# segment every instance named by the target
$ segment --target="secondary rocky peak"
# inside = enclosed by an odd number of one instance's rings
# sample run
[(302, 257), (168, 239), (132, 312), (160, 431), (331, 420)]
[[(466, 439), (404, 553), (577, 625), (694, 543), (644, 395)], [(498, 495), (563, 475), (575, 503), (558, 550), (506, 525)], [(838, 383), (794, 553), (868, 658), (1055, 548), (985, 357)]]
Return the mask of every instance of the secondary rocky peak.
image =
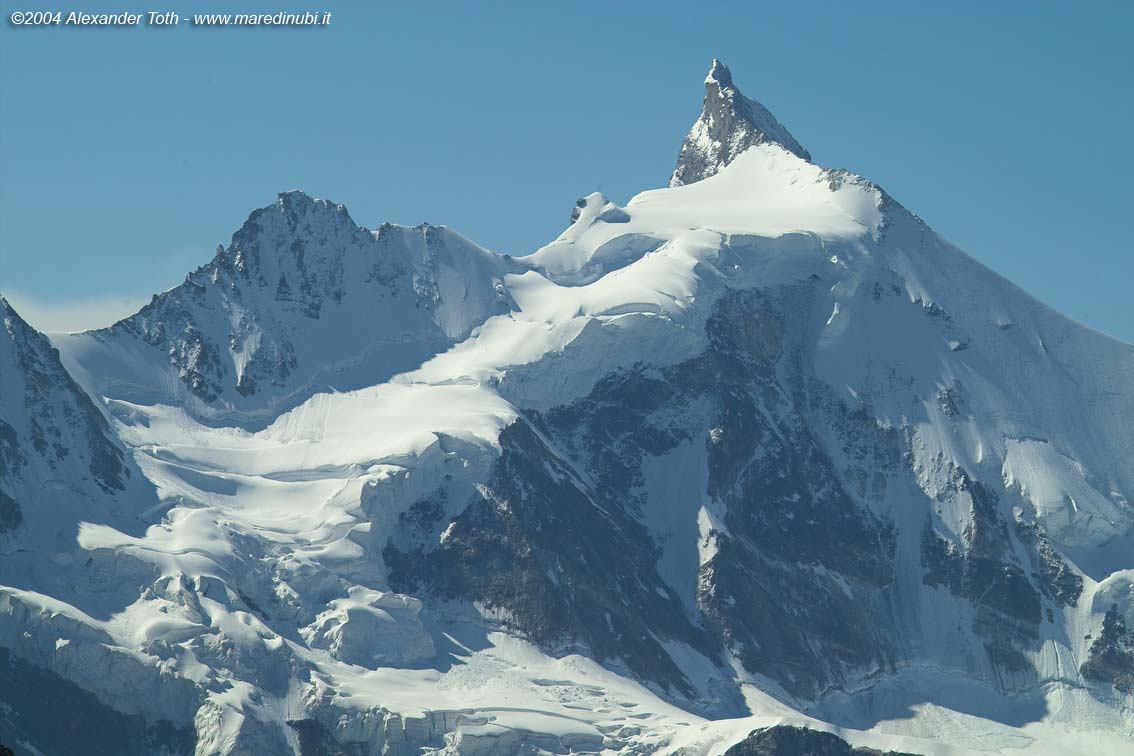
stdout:
[(355, 226), (345, 206), (329, 200), (312, 197), (299, 190), (278, 193), (276, 204), (264, 209), (282, 215), (293, 229), (299, 226), (304, 220), (320, 225), (328, 222), (340, 225)]
[[(308, 267), (317, 263), (315, 258), (332, 257), (331, 264), (336, 264), (344, 248), (365, 245), (371, 233), (355, 223), (344, 205), (329, 200), (312, 197), (301, 191), (295, 190), (278, 193), (276, 202), (252, 212), (239, 230), (233, 236), (228, 250), (220, 249), (221, 256), (227, 258), (227, 264), (233, 265), (248, 273), (254, 272), (246, 266), (257, 264), (260, 259), (298, 258), (306, 254), (308, 258), (304, 264)], [(316, 253), (319, 248), (326, 254)]]
[(734, 85), (731, 73), (725, 64), (714, 58), (705, 80), (706, 93), (701, 114), (684, 139), (675, 170), (671, 178), (670, 186), (680, 186), (694, 183), (717, 173), (743, 151), (754, 145), (769, 142), (777, 144), (801, 158), (810, 161), (810, 154), (762, 104), (743, 95)]

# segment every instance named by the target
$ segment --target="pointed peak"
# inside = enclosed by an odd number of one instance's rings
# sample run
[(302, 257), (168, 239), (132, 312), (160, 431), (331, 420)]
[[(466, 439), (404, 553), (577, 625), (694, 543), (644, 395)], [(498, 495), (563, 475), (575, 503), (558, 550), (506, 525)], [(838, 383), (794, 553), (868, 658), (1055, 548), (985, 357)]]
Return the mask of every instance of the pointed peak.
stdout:
[(733, 86), (732, 76), (730, 70), (723, 62), (716, 58), (713, 58), (710, 68), (705, 80), (705, 85), (716, 84), (723, 88)]
[(6, 297), (0, 294), (0, 332), (7, 332), (11, 337), (26, 338), (28, 334), (34, 334), (38, 337), (42, 335), (37, 329), (26, 321)]
[(17, 328), (33, 329), (24, 319), (6, 297), (0, 294), (0, 319), (10, 319), (14, 321)]
[(4, 296), (0, 293), (0, 318), (5, 319), (14, 316), (22, 321), (19, 315)]
[(743, 95), (735, 85), (729, 67), (714, 57), (705, 80), (706, 91), (701, 114), (685, 138), (674, 173), (669, 186), (682, 186), (702, 180), (716, 174), (746, 149), (758, 144), (775, 143), (803, 160), (810, 161), (810, 154), (762, 104)]

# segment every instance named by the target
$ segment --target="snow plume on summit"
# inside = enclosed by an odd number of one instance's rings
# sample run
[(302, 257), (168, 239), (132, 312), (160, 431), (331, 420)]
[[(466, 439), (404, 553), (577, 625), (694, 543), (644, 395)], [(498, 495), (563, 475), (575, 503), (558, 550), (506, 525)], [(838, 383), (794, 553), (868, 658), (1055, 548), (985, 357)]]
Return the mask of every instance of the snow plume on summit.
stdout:
[(959, 251), (865, 178), (819, 167), (770, 113), (738, 92), (726, 67), (713, 63), (703, 113), (687, 139), (671, 187), (644, 191), (622, 206), (597, 193), (584, 197), (563, 234), (527, 258), (500, 256), (441, 226), (360, 228), (340, 205), (293, 192), (255, 213), (212, 260), (113, 328), (46, 341), (5, 306), (6, 340), (0, 339), (0, 518), (0, 686), (43, 693), (0, 700), (0, 742), (48, 754), (84, 748), (71, 729), (53, 726), (40, 701), (62, 699), (113, 753), (278, 754), (723, 754), (796, 741), (925, 755), (1129, 753), (1134, 722), (1134, 509), (1134, 348), (1068, 321)]

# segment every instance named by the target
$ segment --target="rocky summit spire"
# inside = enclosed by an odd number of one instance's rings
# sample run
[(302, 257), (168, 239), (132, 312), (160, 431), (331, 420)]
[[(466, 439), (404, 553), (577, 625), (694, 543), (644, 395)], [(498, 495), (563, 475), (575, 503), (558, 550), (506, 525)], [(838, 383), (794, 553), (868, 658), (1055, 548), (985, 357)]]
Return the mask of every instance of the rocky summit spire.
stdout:
[(775, 143), (805, 160), (810, 161), (810, 154), (763, 105), (744, 96), (734, 85), (730, 71), (721, 61), (714, 59), (705, 80), (706, 92), (701, 113), (684, 140), (669, 186), (679, 186), (694, 183), (717, 173), (748, 147), (765, 142)]

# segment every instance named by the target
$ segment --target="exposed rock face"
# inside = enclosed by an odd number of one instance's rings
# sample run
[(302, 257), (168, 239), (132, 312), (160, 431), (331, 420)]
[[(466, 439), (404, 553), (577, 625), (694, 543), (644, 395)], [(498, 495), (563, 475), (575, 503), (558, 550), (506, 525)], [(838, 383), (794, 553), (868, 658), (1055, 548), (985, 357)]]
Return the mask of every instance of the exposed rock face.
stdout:
[(1101, 630), (1090, 646), (1088, 659), (1082, 664), (1081, 673), (1088, 680), (1110, 684), (1123, 693), (1134, 693), (1134, 631), (1128, 628), (1124, 618), (1116, 606), (1112, 606), (1105, 614)]
[[(711, 349), (692, 369), (692, 380), (715, 394), (711, 429), (707, 432), (708, 492), (722, 524), (709, 528), (708, 537), (715, 549), (704, 552), (699, 574), (698, 602), (748, 668), (779, 680), (791, 692), (808, 697), (852, 677), (892, 666), (894, 631), (886, 618), (884, 593), (893, 580), (894, 539), (892, 527), (852, 500), (813, 426), (814, 417), (787, 349), (798, 335), (781, 298), (757, 291), (726, 293), (707, 325)], [(787, 292), (787, 308), (799, 301), (792, 291)]]
[(75, 495), (88, 501), (123, 492), (130, 472), (104, 418), (63, 367), (57, 351), (45, 337), (32, 328), (0, 296), (0, 314), (3, 329), (0, 333), (0, 537), (24, 523), (32, 515), (21, 508), (38, 499), (42, 499), (41, 492), (52, 481), (64, 481), (74, 488)]
[(23, 516), (19, 505), (11, 493), (5, 490), (12, 487), (10, 482), (15, 476), (17, 467), (21, 467), (24, 463), (24, 457), (18, 446), (18, 437), (14, 429), (5, 422), (0, 421), (0, 466), (0, 482), (4, 482), (4, 487), (0, 488), (0, 534), (13, 530), (23, 522)]
[(575, 473), (574, 460), (557, 453), (543, 418), (534, 415), (531, 422), (519, 421), (501, 434), (502, 456), (477, 497), (452, 521), (438, 518), (440, 511), (426, 502), (419, 503), (402, 521), (402, 528), (425, 529), (418, 542), (431, 545), (405, 553), (392, 546), (385, 551), (392, 587), (402, 592), (427, 592), (439, 598), (471, 600), (504, 612), (509, 625), (553, 650), (578, 646), (602, 660), (618, 659), (645, 680), (695, 700), (697, 693), (661, 644), (668, 640), (686, 643), (716, 661), (720, 646), (683, 608), (677, 595), (656, 573), (657, 547), (621, 496), (630, 492), (625, 480), (589, 481)]
[(1013, 556), (1007, 526), (998, 514), (996, 494), (988, 485), (973, 480), (963, 471), (955, 470), (953, 474), (954, 485), (950, 494), (968, 500), (970, 509), (969, 525), (963, 532), (964, 547), (960, 548), (937, 536), (928, 524), (922, 540), (922, 563), (926, 570), (924, 580), (926, 585), (947, 587), (951, 592), (975, 603), (977, 610), (974, 620), (974, 630), (988, 639), (986, 648), (993, 661), (1015, 671), (1026, 669), (1028, 664), (1018, 646), (1034, 647), (1038, 639), (1038, 626), (1042, 619), (1040, 597)]
[[(636, 674), (684, 697), (708, 696), (719, 708), (723, 681), (711, 692), (695, 692), (658, 641), (685, 642), (717, 664), (721, 647), (732, 647), (748, 670), (766, 675), (804, 697), (895, 664), (898, 644), (887, 614), (885, 593), (893, 578), (893, 530), (851, 499), (813, 432), (799, 381), (783, 363), (786, 315), (759, 290), (726, 293), (706, 326), (710, 347), (704, 355), (666, 370), (634, 369), (606, 376), (588, 397), (509, 427), (501, 437), (504, 452), (485, 491), (456, 520), (437, 519), (419, 543), (438, 544), (405, 554), (392, 547), (386, 553), (396, 591), (430, 590), (441, 596), (474, 599), (507, 611), (513, 625), (553, 648), (570, 638), (584, 641), (597, 659), (619, 658)], [(689, 481), (692, 500), (683, 500), (646, 480), (659, 462), (666, 459), (703, 477)]]
[(742, 152), (751, 146), (767, 142), (775, 143), (797, 156), (810, 161), (810, 155), (762, 104), (743, 95), (734, 85), (729, 69), (715, 58), (705, 81), (706, 94), (701, 113), (683, 142), (675, 169), (670, 180), (670, 187), (691, 184), (716, 174)]
[(1081, 575), (1061, 557), (1050, 539), (1042, 529), (1033, 522), (1017, 521), (1017, 533), (1021, 541), (1029, 545), (1033, 564), (1038, 570), (1042, 588), (1047, 595), (1053, 598), (1059, 607), (1076, 607), (1083, 592), (1084, 581)]
[(834, 734), (798, 727), (781, 725), (755, 731), (744, 740), (731, 747), (725, 752), (725, 756), (917, 756), (913, 754), (890, 751), (883, 752), (872, 748), (854, 747)]

